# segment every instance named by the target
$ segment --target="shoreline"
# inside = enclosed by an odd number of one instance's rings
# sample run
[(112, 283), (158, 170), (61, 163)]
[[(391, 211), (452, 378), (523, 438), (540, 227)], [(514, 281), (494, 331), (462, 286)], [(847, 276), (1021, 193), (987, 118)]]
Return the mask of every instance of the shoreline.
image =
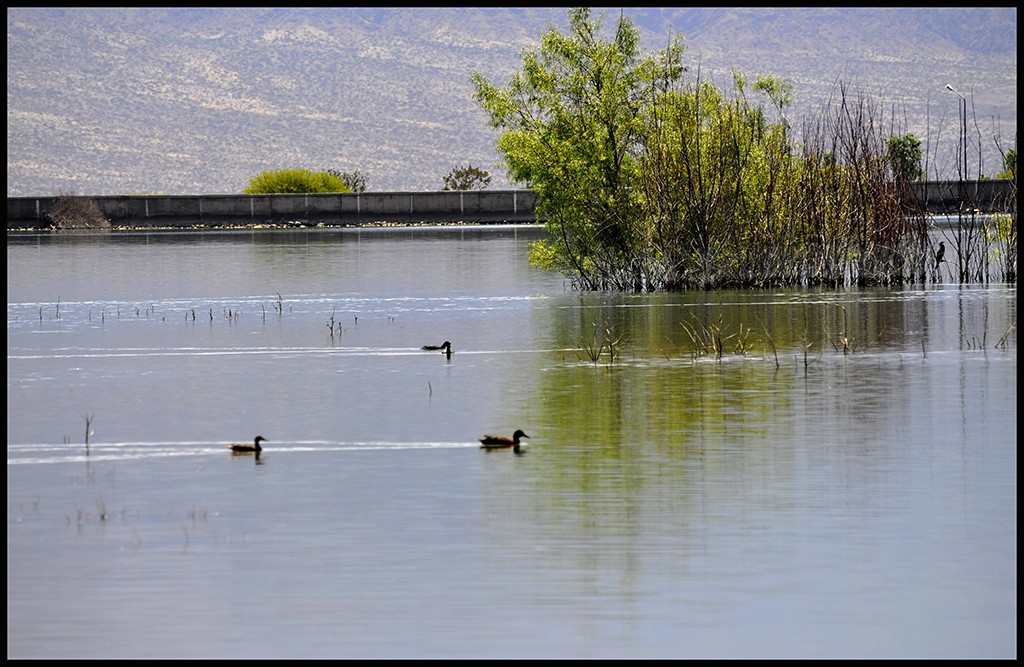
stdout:
[(543, 228), (543, 223), (531, 222), (423, 221), (414, 222), (382, 221), (339, 223), (311, 222), (297, 220), (291, 221), (243, 224), (229, 223), (207, 223), (172, 225), (111, 224), (104, 226), (58, 228), (42, 227), (9, 227), (7, 232), (44, 233), (85, 232), (138, 232), (161, 231), (175, 232), (272, 230), (291, 229), (312, 229), (401, 228), (453, 227), (534, 227)]

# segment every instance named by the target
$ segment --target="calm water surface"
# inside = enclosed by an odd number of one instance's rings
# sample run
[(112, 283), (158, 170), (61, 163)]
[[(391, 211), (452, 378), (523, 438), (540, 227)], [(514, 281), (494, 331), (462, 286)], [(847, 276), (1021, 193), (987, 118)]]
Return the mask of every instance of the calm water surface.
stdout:
[[(748, 291), (646, 295), (573, 293), (560, 276), (529, 267), (527, 247), (538, 231), (522, 227), (8, 236), (8, 658), (1016, 658), (1016, 290), (1002, 285), (930, 285), (919, 289)], [(526, 454), (480, 451), (477, 437), (527, 431)], [(252, 440), (257, 433), (269, 439), (261, 456), (231, 456), (227, 443)], [(420, 346), (452, 341), (451, 359)]]

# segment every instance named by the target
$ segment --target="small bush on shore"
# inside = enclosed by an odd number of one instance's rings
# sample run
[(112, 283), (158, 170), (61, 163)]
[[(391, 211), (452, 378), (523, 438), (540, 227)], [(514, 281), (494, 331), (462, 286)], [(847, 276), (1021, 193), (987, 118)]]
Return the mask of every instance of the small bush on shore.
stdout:
[(94, 199), (70, 194), (60, 194), (50, 209), (44, 216), (51, 230), (84, 229), (109, 229), (111, 225), (109, 220), (105, 217)]
[(326, 171), (318, 172), (312, 172), (307, 169), (282, 169), (284, 170), (265, 171), (253, 177), (243, 192), (247, 194), (308, 193), (352, 192), (349, 186), (339, 177)]
[(345, 172), (333, 169), (326, 169), (327, 173), (342, 180), (352, 193), (362, 193), (366, 191), (367, 177), (364, 173), (358, 170), (350, 172)]
[(491, 181), (491, 175), (487, 172), (471, 165), (467, 165), (464, 167), (454, 167), (443, 179), (444, 185), (442, 189), (445, 191), (457, 191), (480, 190), (486, 189)]

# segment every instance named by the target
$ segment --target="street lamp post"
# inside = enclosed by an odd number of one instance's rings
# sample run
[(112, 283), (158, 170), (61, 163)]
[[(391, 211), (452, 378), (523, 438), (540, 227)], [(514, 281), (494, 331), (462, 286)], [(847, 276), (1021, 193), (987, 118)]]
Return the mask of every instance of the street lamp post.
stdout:
[(967, 159), (967, 129), (966, 114), (967, 102), (965, 97), (951, 85), (947, 83), (946, 88), (955, 94), (959, 97), (958, 107), (960, 118), (961, 131), (960, 138), (958, 167), (961, 181), (967, 180), (968, 176)]

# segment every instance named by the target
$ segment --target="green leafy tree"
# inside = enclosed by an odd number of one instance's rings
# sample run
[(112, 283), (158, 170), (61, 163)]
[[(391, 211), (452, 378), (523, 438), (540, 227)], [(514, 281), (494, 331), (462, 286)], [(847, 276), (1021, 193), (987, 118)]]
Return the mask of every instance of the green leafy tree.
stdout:
[(366, 191), (367, 178), (365, 174), (358, 170), (347, 172), (331, 169), (327, 169), (326, 172), (331, 175), (338, 178), (345, 183), (352, 193), (362, 193)]
[(498, 142), (512, 181), (529, 185), (538, 195), (538, 212), (546, 217), (549, 236), (532, 255), (575, 277), (584, 289), (639, 288), (649, 280), (649, 228), (644, 224), (642, 191), (637, 161), (645, 131), (644, 105), (657, 92), (680, 78), (685, 69), (681, 64), (683, 42), (680, 36), (655, 57), (640, 55), (638, 32), (621, 13), (611, 39), (600, 39), (603, 17), (593, 21), (588, 8), (574, 8), (569, 11), (569, 35), (552, 30), (541, 36), (540, 47), (524, 52), (522, 69), (502, 89), (474, 70), (475, 97), (489, 115), (493, 127), (501, 131)]
[(314, 172), (307, 169), (284, 169), (273, 171), (265, 171), (251, 178), (249, 185), (242, 191), (247, 194), (307, 193), (351, 192), (349, 188), (340, 178), (324, 171)]
[(788, 102), (784, 97), (788, 84), (770, 77), (760, 77), (749, 90), (766, 93), (779, 111), (780, 121), (770, 122), (762, 104), (746, 100), (747, 83), (743, 75), (733, 74), (737, 97), (731, 100), (709, 82), (698, 78), (696, 84), (660, 93), (651, 104), (643, 164), (644, 186), (665, 286), (671, 288), (727, 282), (726, 275), (751, 274), (750, 264), (764, 263), (774, 250), (771, 240), (785, 225), (784, 211), (791, 203), (786, 194), (791, 180), (793, 160), (786, 137), (787, 127), (781, 113)]
[(481, 190), (486, 188), (491, 182), (491, 174), (471, 165), (463, 167), (454, 167), (443, 179), (444, 185), (443, 190), (448, 191), (473, 190)]
[(921, 142), (912, 133), (901, 137), (892, 136), (887, 142), (887, 153), (886, 157), (894, 180), (901, 182), (907, 182), (919, 180), (923, 177)]
[(741, 74), (734, 75), (735, 95), (731, 98), (698, 75), (695, 83), (683, 82), (682, 42), (679, 37), (653, 56), (639, 53), (637, 31), (621, 14), (611, 37), (600, 38), (602, 20), (591, 20), (588, 8), (571, 9), (568, 34), (551, 31), (541, 36), (540, 47), (524, 52), (522, 67), (502, 89), (474, 71), (475, 97), (491, 118), (511, 181), (528, 184), (538, 196), (537, 215), (545, 217), (549, 236), (530, 247), (533, 263), (565, 273), (581, 289), (643, 290), (803, 284), (885, 283), (923, 275), (927, 254), (926, 227), (905, 198), (908, 188), (892, 188), (893, 163), (905, 179), (918, 160), (916, 140), (910, 134), (889, 146), (900, 162), (887, 161), (887, 145), (873, 119), (877, 113), (866, 98), (848, 99), (845, 85), (839, 87), (838, 108), (825, 108), (818, 123), (806, 123), (798, 145), (784, 112), (791, 102), (792, 84), (772, 76), (759, 76), (750, 85)]

